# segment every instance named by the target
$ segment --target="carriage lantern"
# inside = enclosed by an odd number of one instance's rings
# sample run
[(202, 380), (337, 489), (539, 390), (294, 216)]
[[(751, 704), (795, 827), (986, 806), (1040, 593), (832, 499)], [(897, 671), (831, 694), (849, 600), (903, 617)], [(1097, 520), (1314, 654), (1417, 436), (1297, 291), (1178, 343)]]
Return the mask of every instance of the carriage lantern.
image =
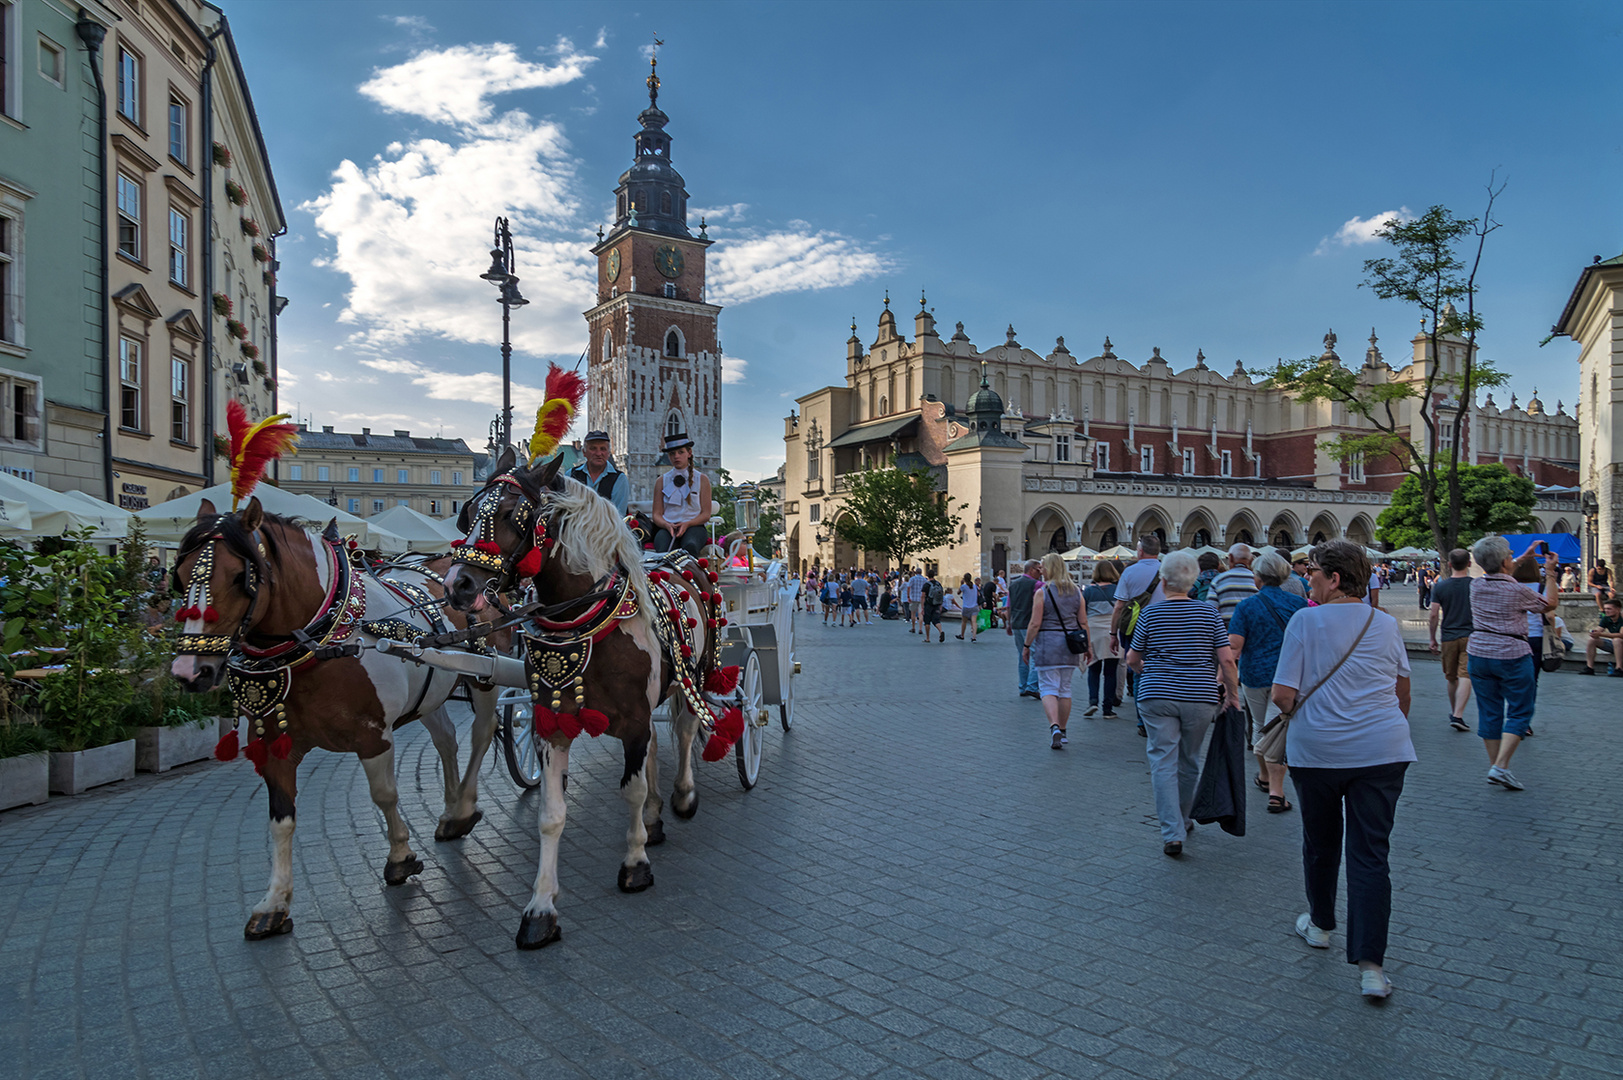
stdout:
[(735, 525), (746, 534), (752, 535), (759, 529), (759, 509), (755, 488), (751, 485), (744, 485), (739, 488), (739, 492), (735, 504)]

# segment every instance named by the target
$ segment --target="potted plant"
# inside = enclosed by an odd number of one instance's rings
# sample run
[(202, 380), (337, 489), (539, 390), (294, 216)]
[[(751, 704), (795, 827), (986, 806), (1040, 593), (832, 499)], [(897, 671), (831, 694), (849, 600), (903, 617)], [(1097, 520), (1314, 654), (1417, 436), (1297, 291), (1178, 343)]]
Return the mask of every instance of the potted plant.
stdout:
[(232, 163), (232, 156), (230, 150), (222, 143), (218, 142), (214, 142), (212, 148), (213, 160), (215, 164), (224, 167), (229, 167)]
[(221, 733), (221, 717), (230, 710), (221, 691), (200, 695), (185, 694), (166, 672), (159, 668), (151, 682), (151, 689), (126, 710), (126, 720), (135, 725), (137, 771), (163, 772), (177, 766), (210, 758)]
[(227, 328), (228, 334), (238, 339), (245, 339), (248, 335), (248, 330), (245, 324), (233, 318), (227, 318)]
[(243, 342), (241, 348), (242, 354), (251, 360), (257, 360), (260, 355), (260, 350), (258, 346), (250, 342)]
[(225, 293), (215, 292), (212, 296), (213, 309), (217, 315), (227, 317), (229, 321), (233, 311), (233, 303)]
[(252, 245), (252, 255), (255, 260), (262, 263), (269, 261), (271, 257), (267, 246), (262, 243), (256, 243)]
[(244, 187), (229, 179), (225, 183), (225, 190), (228, 201), (233, 205), (244, 206), (248, 203), (248, 196)]
[(38, 724), (14, 720), (0, 726), (0, 811), (21, 805), (39, 804), (47, 801), (49, 793), (49, 736)]
[(250, 237), (258, 237), (261, 233), (261, 228), (255, 220), (250, 218), (245, 217), (241, 219), (241, 228), (243, 233)]
[(252, 367), (255, 374), (263, 377), (268, 374), (268, 369), (262, 359), (255, 359), (252, 363)]

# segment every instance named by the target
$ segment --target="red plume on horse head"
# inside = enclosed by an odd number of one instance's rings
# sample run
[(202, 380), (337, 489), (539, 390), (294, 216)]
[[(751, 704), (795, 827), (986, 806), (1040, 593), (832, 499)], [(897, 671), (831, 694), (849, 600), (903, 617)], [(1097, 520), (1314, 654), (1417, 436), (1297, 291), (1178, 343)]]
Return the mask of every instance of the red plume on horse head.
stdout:
[(286, 452), (296, 452), (298, 429), (296, 425), (282, 422), (290, 419), (290, 414), (277, 414), (255, 423), (250, 423), (245, 409), (240, 402), (233, 400), (228, 403), (227, 420), (230, 436), (230, 472), (233, 513), (257, 485), (270, 463)]
[(551, 363), (545, 385), (544, 399), (536, 414), (536, 427), (528, 445), (531, 461), (550, 455), (556, 449), (572, 423), (587, 389), (587, 382), (574, 372), (564, 370)]

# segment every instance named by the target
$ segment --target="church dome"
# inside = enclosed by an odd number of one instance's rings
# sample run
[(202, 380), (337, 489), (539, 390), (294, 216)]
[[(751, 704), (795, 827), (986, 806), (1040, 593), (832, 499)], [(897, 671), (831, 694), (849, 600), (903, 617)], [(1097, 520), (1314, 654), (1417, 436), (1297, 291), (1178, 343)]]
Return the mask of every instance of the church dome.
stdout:
[(1003, 414), (1005, 407), (1004, 403), (999, 394), (988, 385), (983, 379), (982, 385), (969, 399), (967, 413), (972, 416), (987, 414), (999, 416)]

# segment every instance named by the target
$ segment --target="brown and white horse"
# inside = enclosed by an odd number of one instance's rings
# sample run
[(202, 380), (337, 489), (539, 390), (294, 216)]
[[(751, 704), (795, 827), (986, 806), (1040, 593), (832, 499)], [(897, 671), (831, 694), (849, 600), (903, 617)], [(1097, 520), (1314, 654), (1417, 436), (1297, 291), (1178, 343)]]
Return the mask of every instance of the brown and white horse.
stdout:
[[(190, 691), (205, 691), (227, 681), (252, 737), (244, 751), (264, 778), (269, 798), (271, 858), (270, 886), (245, 927), (245, 937), (256, 940), (291, 930), (292, 864), (297, 765), (312, 748), (358, 755), (374, 801), (385, 817), (389, 851), (383, 878), (396, 886), (423, 870), (400, 814), (394, 768), (394, 730), (413, 719), (423, 720), (443, 764), (445, 809), (434, 835), (438, 841), (465, 836), (481, 817), (477, 804), (478, 768), (495, 729), (497, 691), (473, 686), (472, 758), (465, 773), (458, 773), (456, 732), (443, 707), (459, 677), (352, 646), (364, 637), (407, 637), (449, 629), (438, 616), (448, 557), (421, 564), (423, 572), (402, 566), (387, 570), (388, 583), (358, 568), (332, 525), (319, 537), (296, 522), (265, 513), (254, 498), (240, 511), (220, 516), (207, 500), (180, 546), (174, 581), (186, 599), (180, 613), (184, 628), (171, 671)], [(224, 759), (236, 756), (236, 732), (229, 734), (216, 755)], [(351, 655), (333, 655), (347, 644)], [(451, 615), (458, 629), (466, 619)]]
[[(551, 641), (569, 641), (569, 627), (590, 647), (562, 679), (532, 680), (532, 697), (538, 702), (537, 746), (544, 772), (539, 819), (541, 851), (537, 876), (515, 940), (521, 949), (540, 948), (560, 938), (556, 906), (558, 845), (565, 822), (564, 789), (573, 735), (601, 724), (624, 745), (624, 768), (619, 787), (630, 817), (617, 885), (624, 892), (642, 891), (654, 883), (645, 848), (664, 841), (652, 712), (670, 694), (677, 767), (671, 806), (679, 817), (692, 818), (698, 803), (691, 756), (700, 721), (688, 702), (695, 690), (672, 686), (677, 674), (656, 633), (655, 620), (681, 621), (692, 635), (692, 664), (709, 673), (717, 617), (709, 584), (651, 586), (642, 566), (642, 551), (613, 505), (582, 484), (559, 474), (561, 457), (532, 468), (516, 466), (511, 449), (499, 461), (488, 484), (465, 505), (460, 525), (466, 535), (446, 576), (446, 592), (452, 609), (479, 614), (526, 578), (532, 582), (538, 602), (548, 605), (549, 619), (524, 625), (527, 665), (538, 670), (537, 652)], [(561, 683), (574, 692), (566, 705), (555, 687)], [(556, 662), (563, 667), (578, 657), (572, 648)], [(551, 689), (552, 709), (542, 699), (542, 686)]]

